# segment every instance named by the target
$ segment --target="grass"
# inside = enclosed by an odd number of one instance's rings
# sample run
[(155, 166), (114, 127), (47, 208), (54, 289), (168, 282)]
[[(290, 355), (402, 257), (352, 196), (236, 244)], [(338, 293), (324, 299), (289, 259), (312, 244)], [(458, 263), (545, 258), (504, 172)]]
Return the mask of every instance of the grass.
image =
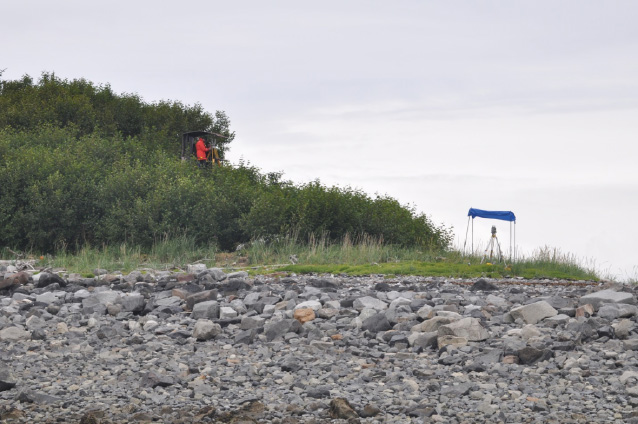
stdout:
[[(36, 266), (61, 268), (84, 275), (91, 275), (96, 268), (126, 273), (138, 269), (183, 269), (187, 263), (198, 263), (230, 269), (247, 269), (253, 274), (277, 272), (302, 274), (309, 273), (360, 275), (381, 274), (388, 276), (411, 275), (460, 278), (481, 277), (499, 278), (519, 276), (526, 278), (541, 278), (579, 280), (597, 280), (601, 278), (595, 267), (584, 265), (574, 255), (563, 253), (558, 249), (547, 247), (538, 249), (529, 257), (520, 258), (514, 263), (481, 264), (481, 257), (464, 255), (458, 249), (442, 253), (415, 248), (408, 248), (384, 244), (382, 239), (366, 236), (355, 239), (346, 236), (339, 242), (330, 242), (326, 234), (311, 238), (305, 243), (293, 234), (272, 242), (256, 240), (236, 252), (219, 252), (214, 246), (200, 247), (189, 237), (161, 238), (149, 249), (126, 245), (93, 247), (83, 246), (72, 252), (64, 246), (52, 255), (25, 255), (36, 259)], [(15, 253), (5, 248), (1, 252), (2, 257), (16, 259)], [(291, 264), (291, 255), (296, 256), (297, 264)]]

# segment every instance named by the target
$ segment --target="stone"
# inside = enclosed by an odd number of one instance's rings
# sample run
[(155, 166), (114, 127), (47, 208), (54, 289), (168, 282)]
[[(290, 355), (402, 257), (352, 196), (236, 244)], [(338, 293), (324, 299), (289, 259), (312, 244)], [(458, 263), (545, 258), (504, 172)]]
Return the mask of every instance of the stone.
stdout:
[(628, 338), (630, 333), (634, 327), (634, 322), (628, 319), (623, 319), (618, 322), (611, 325), (614, 330), (615, 334), (618, 339), (624, 339)]
[(39, 274), (39, 277), (35, 287), (42, 288), (57, 283), (61, 287), (66, 287), (66, 281), (61, 277), (57, 274), (53, 273), (43, 272)]
[(224, 280), (228, 278), (228, 276), (219, 268), (209, 268), (207, 271), (208, 275), (210, 275), (215, 281), (219, 282)]
[(197, 274), (199, 273), (207, 270), (207, 268), (205, 264), (190, 264), (188, 265), (187, 266), (187, 273), (192, 274)]
[(418, 317), (424, 320), (430, 319), (434, 317), (434, 309), (432, 306), (425, 304), (427, 305), (425, 305), (418, 309), (416, 313)]
[(296, 305), (294, 309), (304, 309), (309, 308), (316, 312), (317, 311), (322, 308), (322, 306), (321, 302), (314, 300), (307, 300), (309, 301), (302, 302)]
[(603, 303), (618, 303), (635, 304), (636, 300), (632, 293), (620, 292), (611, 289), (607, 289), (592, 293), (591, 293), (581, 297), (579, 301), (580, 305), (591, 303), (597, 310)]
[(186, 310), (192, 311), (194, 306), (199, 303), (207, 301), (213, 301), (217, 299), (218, 295), (217, 290), (206, 290), (198, 292), (189, 294), (185, 297), (186, 305)]
[(215, 319), (219, 318), (220, 309), (218, 301), (206, 301), (204, 302), (196, 303), (193, 307), (191, 318), (196, 320), (201, 319)]
[(294, 311), (293, 318), (300, 322), (302, 324), (307, 323), (305, 322), (313, 321), (316, 317), (315, 312), (312, 308), (308, 307), (308, 308), (295, 309)]
[(367, 318), (362, 322), (361, 329), (365, 331), (369, 331), (376, 334), (378, 332), (390, 330), (392, 327), (385, 314), (386, 313), (379, 312)]
[(411, 329), (411, 331), (422, 332), (427, 332), (438, 331), (439, 327), (449, 324), (455, 321), (455, 318), (445, 317), (434, 317), (434, 318), (426, 320), (419, 324), (414, 325)]
[(519, 363), (525, 365), (530, 365), (535, 363), (541, 361), (549, 359), (553, 357), (553, 352), (550, 350), (538, 349), (528, 346), (518, 351), (517, 355), (519, 359)]
[(365, 296), (354, 300), (353, 306), (356, 310), (360, 311), (364, 309), (373, 309), (379, 311), (384, 310), (388, 308), (388, 304), (379, 299), (369, 296)]
[(10, 390), (16, 386), (17, 382), (16, 378), (10, 370), (4, 365), (0, 363), (0, 392)]
[(146, 304), (144, 297), (139, 293), (132, 293), (128, 294), (125, 294), (120, 297), (120, 300), (123, 312), (139, 313), (143, 311)]
[(231, 307), (227, 306), (221, 306), (219, 310), (219, 318), (223, 320), (231, 319), (237, 317), (238, 315), (236, 310)]
[(550, 317), (555, 316), (559, 313), (548, 302), (544, 301), (540, 301), (538, 302), (521, 306), (510, 310), (510, 315), (515, 319), (521, 319), (528, 324), (535, 324), (544, 319)]
[(604, 303), (598, 310), (597, 315), (602, 318), (612, 321), (618, 318), (629, 318), (638, 315), (638, 308), (636, 305), (621, 303)]
[(511, 303), (510, 302), (504, 298), (502, 297), (491, 294), (489, 294), (486, 298), (485, 300), (487, 304), (491, 304), (498, 307), (504, 307)]
[(481, 325), (480, 321), (475, 318), (468, 317), (448, 324), (442, 325), (438, 328), (438, 334), (441, 336), (453, 336), (465, 338), (469, 341), (481, 341), (489, 338), (489, 332)]
[(470, 291), (493, 291), (498, 290), (498, 287), (495, 285), (486, 281), (485, 279), (479, 279), (470, 287)]
[(265, 319), (262, 317), (255, 316), (251, 317), (243, 317), (240, 324), (240, 328), (243, 330), (258, 329), (260, 329), (264, 327)]
[(287, 333), (297, 333), (301, 329), (301, 325), (298, 320), (292, 319), (285, 319), (276, 321), (266, 325), (264, 331), (267, 341), (272, 341), (280, 337), (282, 337)]
[(204, 341), (209, 340), (217, 336), (222, 333), (222, 329), (220, 325), (209, 320), (205, 319), (199, 319), (196, 323), (194, 327), (193, 334), (193, 338), (199, 341)]
[(0, 340), (9, 342), (13, 341), (30, 340), (31, 336), (30, 332), (23, 329), (15, 326), (11, 326), (0, 330)]

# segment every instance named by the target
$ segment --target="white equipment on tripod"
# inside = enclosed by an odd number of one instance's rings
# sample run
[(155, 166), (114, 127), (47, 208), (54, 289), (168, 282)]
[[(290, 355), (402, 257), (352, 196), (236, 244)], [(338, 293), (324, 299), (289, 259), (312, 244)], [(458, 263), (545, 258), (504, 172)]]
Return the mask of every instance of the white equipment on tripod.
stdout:
[(503, 257), (501, 249), (500, 244), (496, 235), (496, 227), (492, 225), (491, 230), (491, 237), (487, 247), (482, 258), (481, 263), (483, 263), (489, 251), (489, 259), (491, 263), (494, 256), (499, 263), (503, 261)]

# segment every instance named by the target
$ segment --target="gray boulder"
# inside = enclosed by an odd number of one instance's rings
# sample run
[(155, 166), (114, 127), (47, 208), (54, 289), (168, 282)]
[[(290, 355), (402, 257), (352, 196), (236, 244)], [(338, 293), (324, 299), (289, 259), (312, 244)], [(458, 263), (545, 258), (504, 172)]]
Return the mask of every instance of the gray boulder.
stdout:
[(201, 302), (194, 305), (191, 315), (191, 318), (196, 320), (199, 319), (217, 319), (219, 316), (220, 307), (218, 301), (204, 301), (206, 302)]
[(540, 301), (532, 304), (524, 305), (513, 309), (509, 312), (513, 319), (521, 318), (526, 324), (535, 324), (544, 319), (550, 317), (555, 316), (559, 313), (548, 302), (544, 301)]
[(467, 317), (469, 318), (464, 318), (449, 324), (443, 325), (438, 328), (438, 334), (441, 336), (451, 336), (462, 337), (470, 341), (481, 341), (489, 338), (489, 332), (481, 325), (480, 321), (475, 318)]
[(196, 340), (203, 341), (209, 340), (221, 334), (222, 330), (220, 325), (209, 320), (205, 319), (200, 319), (195, 324), (193, 332), (193, 336)]
[(621, 303), (604, 303), (599, 309), (597, 313), (599, 317), (609, 320), (613, 320), (617, 318), (628, 318), (634, 316), (638, 314), (638, 307), (634, 305)]
[(612, 290), (607, 289), (585, 295), (586, 296), (581, 297), (579, 302), (581, 305), (588, 304), (592, 304), (597, 310), (602, 304), (609, 303), (614, 303), (635, 304), (636, 300), (633, 294), (624, 292), (619, 292)]
[(360, 311), (364, 309), (384, 310), (388, 308), (388, 303), (384, 302), (379, 299), (369, 296), (358, 298), (353, 302), (353, 306), (356, 310)]

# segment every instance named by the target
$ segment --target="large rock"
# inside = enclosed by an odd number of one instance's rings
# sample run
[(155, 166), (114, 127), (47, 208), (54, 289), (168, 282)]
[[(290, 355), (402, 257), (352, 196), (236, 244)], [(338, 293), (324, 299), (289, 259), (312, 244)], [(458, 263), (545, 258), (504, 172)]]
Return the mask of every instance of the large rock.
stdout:
[(609, 320), (613, 320), (617, 318), (628, 318), (634, 316), (638, 314), (638, 307), (634, 305), (621, 303), (605, 303), (599, 308), (598, 312), (598, 316), (605, 319)]
[(16, 386), (17, 382), (15, 377), (10, 370), (4, 367), (4, 365), (0, 365), (0, 392), (9, 390)]
[(513, 319), (521, 318), (526, 324), (535, 324), (544, 319), (550, 317), (555, 316), (559, 313), (548, 302), (544, 301), (540, 301), (532, 304), (524, 305), (513, 309), (509, 312)]
[(392, 327), (389, 322), (385, 314), (381, 312), (373, 315), (363, 321), (360, 329), (369, 331), (373, 333), (390, 330)]
[(322, 308), (322, 303), (316, 300), (309, 300), (300, 303), (296, 305), (294, 309), (298, 309), (309, 308), (313, 309), (313, 311), (316, 311)]
[(139, 293), (132, 293), (124, 295), (120, 297), (123, 312), (128, 312), (139, 313), (143, 311), (146, 303), (144, 297)]
[(449, 324), (457, 320), (455, 319), (457, 318), (439, 316), (426, 320), (419, 324), (414, 325), (411, 329), (411, 331), (416, 332), (429, 332), (438, 331), (440, 326)]
[(624, 292), (619, 292), (612, 290), (606, 289), (608, 290), (602, 290), (597, 292), (591, 293), (580, 298), (579, 302), (581, 305), (586, 304), (592, 304), (597, 310), (602, 304), (609, 303), (614, 303), (635, 304), (636, 300), (633, 294)]
[(277, 321), (273, 322), (265, 326), (264, 332), (268, 341), (271, 341), (288, 333), (297, 333), (301, 328), (301, 323), (294, 319), (284, 319)]
[(438, 332), (440, 336), (453, 336), (465, 338), (469, 341), (479, 341), (486, 340), (489, 336), (488, 331), (483, 327), (478, 319), (469, 317), (438, 327)]
[(186, 309), (192, 312), (194, 305), (199, 303), (212, 300), (216, 300), (218, 296), (217, 290), (206, 290), (187, 295), (185, 299), (186, 301)]
[(61, 287), (66, 287), (66, 282), (63, 278), (56, 274), (45, 272), (41, 272), (39, 275), (39, 277), (35, 287), (41, 288), (56, 283)]
[(388, 308), (388, 304), (384, 302), (379, 299), (369, 296), (358, 298), (354, 301), (353, 306), (356, 310), (360, 311), (364, 309), (372, 309), (380, 311)]
[(209, 340), (221, 334), (222, 330), (220, 325), (209, 320), (201, 319), (196, 322), (193, 332), (193, 337), (197, 340), (202, 341)]
[(10, 341), (8, 342), (15, 341), (26, 340), (30, 339), (31, 334), (23, 329), (15, 326), (11, 326), (0, 330), (0, 340), (5, 341)]
[(219, 317), (219, 311), (220, 309), (218, 301), (204, 301), (206, 302), (201, 302), (194, 305), (191, 315), (191, 318), (196, 320), (199, 319), (215, 319)]

